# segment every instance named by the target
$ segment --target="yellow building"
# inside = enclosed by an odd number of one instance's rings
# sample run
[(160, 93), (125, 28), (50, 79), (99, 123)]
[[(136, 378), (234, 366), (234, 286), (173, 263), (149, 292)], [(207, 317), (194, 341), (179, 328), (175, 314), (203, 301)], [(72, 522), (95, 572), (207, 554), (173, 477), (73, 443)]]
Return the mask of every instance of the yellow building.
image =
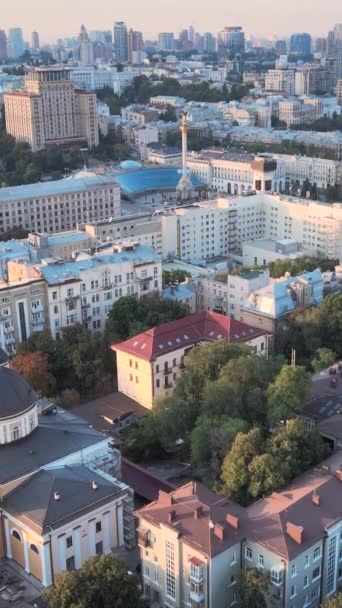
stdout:
[(0, 366), (0, 558), (4, 556), (16, 562), (28, 573), (33, 575), (45, 586), (51, 585), (58, 573), (80, 567), (84, 561), (92, 555), (112, 552), (121, 547), (131, 548), (135, 545), (133, 515), (133, 494), (129, 487), (120, 481), (121, 462), (119, 453), (105, 435), (96, 431), (83, 420), (73, 415), (51, 407), (39, 414), (39, 405), (35, 393), (23, 378), (13, 370)]
[(165, 397), (172, 392), (176, 380), (181, 374), (184, 367), (184, 356), (196, 345), (223, 339), (231, 342), (248, 344), (257, 354), (268, 355), (269, 335), (266, 331), (245, 324), (232, 318), (209, 311), (203, 311), (159, 326), (146, 331), (121, 343), (112, 345), (112, 349), (116, 352), (117, 364), (118, 390), (145, 406), (151, 409), (156, 399)]

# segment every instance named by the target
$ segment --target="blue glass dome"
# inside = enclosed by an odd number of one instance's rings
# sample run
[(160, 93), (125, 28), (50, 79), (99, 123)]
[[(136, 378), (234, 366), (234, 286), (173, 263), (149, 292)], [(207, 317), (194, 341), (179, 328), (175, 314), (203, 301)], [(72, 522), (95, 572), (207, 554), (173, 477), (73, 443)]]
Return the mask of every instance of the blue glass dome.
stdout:
[[(175, 190), (180, 179), (180, 169), (177, 167), (161, 167), (163, 168), (142, 169), (137, 171), (124, 173), (120, 174), (115, 177), (116, 182), (121, 186), (122, 190), (130, 194), (134, 194), (148, 190), (154, 190), (170, 188)], [(197, 176), (191, 176), (191, 180), (194, 186), (199, 186), (201, 183)]]
[(139, 169), (141, 168), (141, 164), (139, 162), (131, 160), (125, 160), (120, 163), (120, 168), (125, 169)]

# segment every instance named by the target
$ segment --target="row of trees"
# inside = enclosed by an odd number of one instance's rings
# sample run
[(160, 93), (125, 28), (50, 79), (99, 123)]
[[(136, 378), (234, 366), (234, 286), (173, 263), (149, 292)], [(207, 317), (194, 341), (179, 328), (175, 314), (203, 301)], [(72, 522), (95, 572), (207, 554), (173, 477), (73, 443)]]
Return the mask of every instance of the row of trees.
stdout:
[(309, 374), (301, 367), (292, 367), (285, 365), (283, 356), (275, 356), (268, 359), (254, 355), (248, 346), (219, 341), (195, 347), (185, 358), (185, 369), (176, 382), (174, 393), (156, 404), (151, 416), (141, 421), (129, 434), (124, 450), (129, 457), (136, 460), (151, 459), (165, 455), (181, 442), (186, 452), (190, 454), (193, 468), (207, 476), (210, 484), (220, 483), (222, 463), (232, 447), (235, 439), (240, 433), (245, 434), (256, 426), (267, 437), (269, 426), (281, 419), (285, 420), (300, 413), (311, 392), (311, 380)]
[(287, 331), (276, 335), (275, 347), (277, 351), (289, 356), (293, 347), (296, 351), (296, 359), (299, 364), (308, 367), (312, 366), (314, 370), (320, 369), (326, 365), (330, 365), (333, 361), (342, 357), (342, 294), (331, 294), (326, 297), (321, 305), (311, 308), (294, 312), (288, 319), (288, 327)]
[[(272, 278), (278, 278), (285, 275), (288, 271), (292, 277), (303, 273), (312, 271), (318, 268), (323, 272), (334, 270), (335, 266), (339, 265), (339, 258), (330, 258), (315, 256), (309, 256), (308, 255), (292, 259), (288, 258), (284, 259), (279, 259), (268, 263), (267, 267)], [(232, 275), (239, 275), (242, 273), (252, 270), (260, 270), (265, 267), (259, 266), (247, 267), (244, 266), (233, 269), (231, 272)]]

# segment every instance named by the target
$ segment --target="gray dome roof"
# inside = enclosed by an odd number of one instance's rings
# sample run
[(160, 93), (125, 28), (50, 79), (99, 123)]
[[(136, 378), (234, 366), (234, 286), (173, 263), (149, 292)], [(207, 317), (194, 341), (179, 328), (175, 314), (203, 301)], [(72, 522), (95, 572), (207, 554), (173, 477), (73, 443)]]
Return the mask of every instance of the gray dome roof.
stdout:
[(26, 410), (37, 401), (37, 396), (35, 392), (25, 379), (15, 371), (11, 369), (3, 367), (0, 367), (0, 419), (18, 415)]

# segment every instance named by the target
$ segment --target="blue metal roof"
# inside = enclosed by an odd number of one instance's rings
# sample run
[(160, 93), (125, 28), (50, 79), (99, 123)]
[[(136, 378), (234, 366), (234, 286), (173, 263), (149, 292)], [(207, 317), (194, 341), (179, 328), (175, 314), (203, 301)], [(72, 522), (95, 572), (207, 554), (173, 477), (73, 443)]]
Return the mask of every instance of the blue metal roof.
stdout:
[[(120, 174), (115, 177), (116, 182), (119, 184), (124, 191), (130, 194), (134, 194), (146, 190), (155, 190), (167, 188), (176, 188), (181, 177), (180, 168), (174, 167), (164, 167), (160, 168), (144, 169)], [(197, 176), (191, 176), (191, 179), (194, 186), (200, 185), (201, 183)]]
[(72, 279), (79, 279), (81, 271), (85, 270), (100, 269), (104, 266), (110, 264), (121, 264), (129, 261), (138, 263), (141, 262), (160, 262), (160, 257), (154, 253), (152, 249), (144, 245), (139, 245), (133, 250), (126, 250), (121, 252), (117, 252), (109, 254), (97, 254), (90, 257), (86, 257), (73, 261), (62, 263), (58, 262), (40, 266), (39, 268), (42, 275), (49, 285), (54, 285), (59, 284)]
[(84, 177), (80, 179), (68, 178), (56, 181), (42, 182), (19, 186), (0, 188), (0, 202), (8, 202), (45, 196), (54, 196), (60, 194), (77, 192), (94, 188), (98, 188), (102, 186), (115, 186), (115, 181), (113, 177), (99, 175), (95, 175), (90, 177)]

